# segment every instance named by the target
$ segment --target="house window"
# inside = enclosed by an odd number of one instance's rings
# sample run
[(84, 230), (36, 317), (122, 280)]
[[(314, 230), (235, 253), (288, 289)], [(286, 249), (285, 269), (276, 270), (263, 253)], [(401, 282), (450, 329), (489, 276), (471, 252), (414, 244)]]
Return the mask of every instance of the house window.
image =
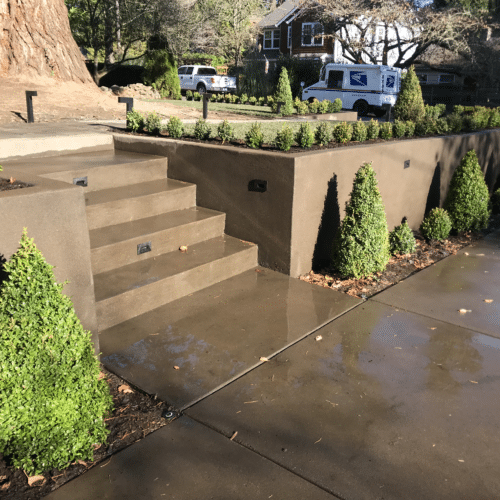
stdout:
[(264, 33), (264, 49), (279, 49), (280, 43), (280, 30), (265, 30)]
[(417, 74), (417, 76), (419, 80), (420, 84), (426, 84), (428, 79), (428, 75), (426, 74)]
[(440, 74), (439, 77), (439, 83), (454, 83), (455, 79), (455, 75), (449, 74)]
[(287, 48), (291, 48), (292, 44), (292, 25), (288, 26), (287, 39)]
[(323, 28), (320, 23), (302, 23), (302, 46), (323, 46), (323, 35)]

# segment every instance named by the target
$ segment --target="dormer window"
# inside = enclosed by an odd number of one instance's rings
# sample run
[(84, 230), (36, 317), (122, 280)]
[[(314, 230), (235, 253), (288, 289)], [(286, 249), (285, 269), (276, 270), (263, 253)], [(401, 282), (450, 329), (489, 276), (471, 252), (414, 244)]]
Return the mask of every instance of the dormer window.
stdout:
[(323, 26), (319, 23), (302, 23), (302, 46), (323, 46)]

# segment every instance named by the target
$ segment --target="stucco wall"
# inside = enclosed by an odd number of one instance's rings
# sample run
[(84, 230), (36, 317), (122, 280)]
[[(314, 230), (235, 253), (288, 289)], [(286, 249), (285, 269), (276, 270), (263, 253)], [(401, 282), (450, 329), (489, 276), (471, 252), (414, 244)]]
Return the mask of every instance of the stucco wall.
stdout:
[(76, 313), (85, 328), (91, 331), (96, 353), (99, 349), (95, 304), (90, 256), (90, 246), (83, 191), (80, 187), (31, 175), (25, 171), (6, 167), (0, 175), (4, 177), (12, 176), (35, 185), (29, 188), (0, 192), (0, 212), (2, 216), (2, 225), (0, 243), (0, 258), (8, 259), (18, 249), (24, 226), (28, 228), (28, 235), (41, 251), (48, 263), (55, 266), (54, 271), (57, 282), (69, 281), (62, 291), (72, 299)]

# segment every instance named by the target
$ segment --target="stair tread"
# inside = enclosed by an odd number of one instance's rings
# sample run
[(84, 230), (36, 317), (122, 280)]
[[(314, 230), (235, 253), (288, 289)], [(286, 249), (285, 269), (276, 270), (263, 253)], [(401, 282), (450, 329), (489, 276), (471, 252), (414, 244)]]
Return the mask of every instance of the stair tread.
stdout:
[(171, 179), (162, 179), (147, 182), (89, 192), (85, 192), (86, 205), (91, 206), (110, 202), (156, 194), (162, 192), (166, 192), (194, 186), (193, 184), (183, 182)]
[(191, 207), (191, 208), (169, 212), (142, 219), (91, 230), (89, 232), (91, 249), (99, 248), (166, 230), (215, 217), (224, 217), (224, 213), (200, 207)]
[(183, 253), (178, 250), (127, 265), (120, 268), (94, 275), (95, 300), (99, 302), (117, 296), (130, 290), (136, 289), (159, 281), (181, 273), (255, 247), (253, 243), (246, 242), (229, 236), (225, 235), (198, 243), (189, 247), (187, 252)]

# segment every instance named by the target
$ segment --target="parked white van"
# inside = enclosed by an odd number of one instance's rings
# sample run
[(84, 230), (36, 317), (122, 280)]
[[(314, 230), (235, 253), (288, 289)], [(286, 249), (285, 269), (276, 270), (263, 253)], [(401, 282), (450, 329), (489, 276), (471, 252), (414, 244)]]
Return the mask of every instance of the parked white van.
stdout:
[(303, 90), (302, 99), (311, 101), (315, 98), (321, 101), (327, 99), (333, 102), (336, 98), (340, 98), (344, 109), (354, 109), (361, 117), (370, 112), (374, 112), (376, 116), (383, 116), (386, 111), (381, 107), (385, 104), (395, 105), (400, 89), (401, 69), (388, 66), (363, 64), (340, 64), (328, 63), (321, 68), (319, 82)]

